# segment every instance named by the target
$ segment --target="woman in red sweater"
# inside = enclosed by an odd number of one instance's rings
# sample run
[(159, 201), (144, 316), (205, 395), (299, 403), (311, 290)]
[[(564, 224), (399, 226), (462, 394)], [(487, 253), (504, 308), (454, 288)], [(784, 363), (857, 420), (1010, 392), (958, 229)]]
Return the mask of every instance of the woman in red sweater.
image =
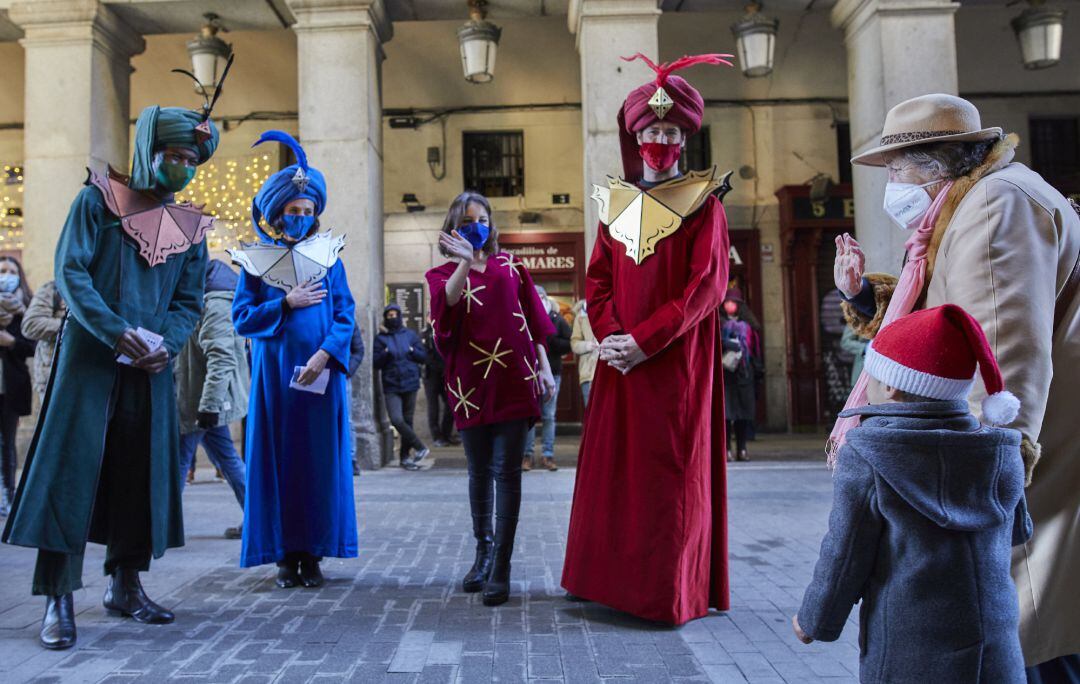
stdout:
[[(450, 261), (427, 272), (435, 342), (446, 363), (445, 375), (449, 400), (468, 460), (470, 503), (477, 546), (475, 562), (463, 581), (464, 592), (483, 591), (483, 604), (491, 606), (505, 603), (509, 595), (510, 564), (521, 499), (521, 470), (527, 431), (540, 415), (541, 399), (554, 393), (555, 385), (543, 343), (554, 330), (524, 265), (512, 255), (498, 250), (498, 231), (492, 223), (490, 204), (484, 196), (467, 191), (453, 200), (439, 237), (440, 250)], [(493, 502), (495, 510), (494, 530), (492, 523)]]

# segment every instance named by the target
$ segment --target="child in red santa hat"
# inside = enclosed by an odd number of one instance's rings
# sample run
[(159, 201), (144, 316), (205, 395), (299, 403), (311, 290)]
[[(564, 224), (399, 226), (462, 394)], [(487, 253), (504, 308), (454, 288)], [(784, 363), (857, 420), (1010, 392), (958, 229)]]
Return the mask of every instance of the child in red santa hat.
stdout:
[[(875, 682), (1025, 682), (1024, 662), (1018, 637), (1018, 598), (1010, 573), (1011, 547), (1030, 538), (1031, 526), (1023, 493), (1024, 470), (1020, 452), (1020, 432), (996, 427), (1015, 420), (1020, 401), (1004, 390), (1000, 370), (979, 323), (954, 304), (908, 314), (880, 331), (866, 351), (865, 369), (871, 377), (868, 393), (871, 405), (845, 412), (862, 420), (849, 434), (836, 462), (833, 507), (814, 576), (792, 625), (802, 642), (837, 640), (853, 604), (860, 599), (860, 680)], [(970, 413), (967, 399), (975, 380), (977, 366), (989, 395), (981, 408), (985, 426)]]

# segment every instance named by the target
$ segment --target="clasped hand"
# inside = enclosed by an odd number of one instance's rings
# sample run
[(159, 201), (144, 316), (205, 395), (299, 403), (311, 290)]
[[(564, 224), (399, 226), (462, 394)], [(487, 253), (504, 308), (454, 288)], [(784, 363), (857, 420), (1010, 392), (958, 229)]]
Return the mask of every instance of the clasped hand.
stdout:
[(169, 353), (163, 344), (152, 352), (146, 342), (139, 336), (135, 330), (128, 328), (121, 336), (117, 344), (116, 351), (121, 355), (125, 355), (132, 360), (132, 366), (146, 371), (151, 374), (155, 374), (167, 369), (169, 362)]
[(612, 367), (624, 375), (648, 358), (631, 335), (625, 334), (623, 335), (611, 335), (604, 339), (599, 348), (600, 354), (599, 359), (605, 361)]

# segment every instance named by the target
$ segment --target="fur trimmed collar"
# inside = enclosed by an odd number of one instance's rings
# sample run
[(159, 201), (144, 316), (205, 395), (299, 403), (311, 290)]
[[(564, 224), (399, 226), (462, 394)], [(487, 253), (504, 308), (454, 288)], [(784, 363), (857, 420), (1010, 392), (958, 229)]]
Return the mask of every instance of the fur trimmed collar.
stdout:
[(928, 251), (927, 273), (925, 281), (927, 288), (933, 276), (937, 253), (949, 225), (958, 207), (971, 189), (986, 176), (1002, 169), (1012, 162), (1020, 140), (1018, 134), (1010, 133), (1000, 140), (991, 150), (984, 162), (971, 173), (955, 181), (951, 189), (935, 225)]

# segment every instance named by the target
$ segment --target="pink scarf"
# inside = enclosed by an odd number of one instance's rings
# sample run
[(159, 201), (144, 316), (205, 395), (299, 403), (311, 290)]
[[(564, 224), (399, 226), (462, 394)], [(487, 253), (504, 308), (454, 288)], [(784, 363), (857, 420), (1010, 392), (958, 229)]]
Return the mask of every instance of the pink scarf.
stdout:
[[(950, 180), (934, 200), (919, 226), (905, 243), (907, 258), (880, 327), (883, 328), (898, 318), (912, 312), (923, 291), (926, 277), (929, 246), (936, 224), (953, 184)], [(847, 432), (859, 424), (861, 418), (855, 417), (838, 418), (830, 435), (827, 447), (827, 463), (830, 468), (834, 467), (837, 453), (845, 441)], [(847, 400), (844, 410), (862, 407), (868, 404), (867, 389), (869, 377), (864, 369), (860, 375)]]

